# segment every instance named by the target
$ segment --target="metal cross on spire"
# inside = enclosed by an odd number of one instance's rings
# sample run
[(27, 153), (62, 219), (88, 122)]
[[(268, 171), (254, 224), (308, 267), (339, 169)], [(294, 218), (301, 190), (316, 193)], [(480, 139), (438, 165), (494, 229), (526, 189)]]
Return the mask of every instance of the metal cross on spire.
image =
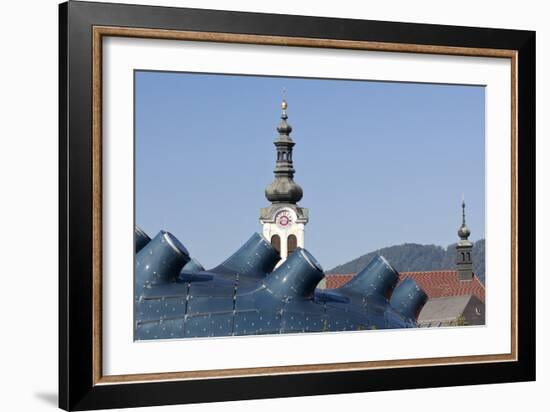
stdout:
[(462, 224), (465, 225), (465, 200), (464, 193), (462, 193)]

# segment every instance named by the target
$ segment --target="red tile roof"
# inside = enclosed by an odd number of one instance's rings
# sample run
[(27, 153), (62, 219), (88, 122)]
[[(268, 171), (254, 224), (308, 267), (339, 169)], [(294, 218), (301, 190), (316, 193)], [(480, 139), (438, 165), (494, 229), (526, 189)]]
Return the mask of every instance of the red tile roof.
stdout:
[[(409, 277), (413, 279), (426, 293), (430, 299), (435, 298), (451, 296), (474, 295), (483, 302), (485, 301), (485, 288), (475, 274), (471, 281), (463, 281), (459, 280), (457, 271), (453, 270), (440, 270), (437, 271), (400, 272), (400, 282)], [(348, 282), (355, 274), (326, 274), (326, 289), (332, 289), (337, 288)]]
[(353, 274), (326, 274), (325, 278), (326, 280), (326, 288), (329, 289), (334, 289), (338, 288), (342, 286), (350, 280), (355, 275)]

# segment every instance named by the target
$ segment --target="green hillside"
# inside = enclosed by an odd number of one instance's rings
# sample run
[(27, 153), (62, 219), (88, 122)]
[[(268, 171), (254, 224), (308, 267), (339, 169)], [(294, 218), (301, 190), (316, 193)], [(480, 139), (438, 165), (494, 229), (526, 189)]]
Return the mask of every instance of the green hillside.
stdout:
[[(355, 273), (359, 271), (376, 255), (382, 255), (399, 271), (419, 271), (442, 270), (451, 270), (455, 269), (455, 244), (449, 245), (446, 249), (440, 246), (430, 245), (423, 245), (411, 243), (400, 245), (392, 246), (373, 251), (327, 271), (327, 273)], [(479, 278), (484, 285), (485, 283), (485, 238), (474, 242), (473, 253), (474, 272)]]

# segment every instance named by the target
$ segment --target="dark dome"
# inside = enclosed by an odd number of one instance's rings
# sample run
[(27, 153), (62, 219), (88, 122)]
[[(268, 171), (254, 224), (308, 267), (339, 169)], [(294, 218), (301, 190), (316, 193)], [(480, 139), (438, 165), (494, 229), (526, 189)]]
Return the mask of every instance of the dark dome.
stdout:
[(462, 224), (459, 229), (458, 232), (458, 236), (462, 239), (467, 239), (470, 235), (471, 232), (470, 231), (468, 227), (464, 224)]
[(301, 200), (303, 196), (303, 192), (302, 188), (289, 177), (277, 177), (271, 184), (266, 187), (265, 194), (267, 199), (272, 202), (278, 202), (295, 203)]
[(291, 133), (293, 129), (292, 130), (292, 126), (286, 121), (286, 118), (282, 118), (282, 119), (277, 128), (277, 130), (280, 134), (287, 135)]

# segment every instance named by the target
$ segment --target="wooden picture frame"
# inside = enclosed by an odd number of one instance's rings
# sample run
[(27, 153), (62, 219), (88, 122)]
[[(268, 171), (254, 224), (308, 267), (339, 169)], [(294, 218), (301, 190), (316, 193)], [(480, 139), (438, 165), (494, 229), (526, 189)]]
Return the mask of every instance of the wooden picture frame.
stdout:
[[(371, 21), (98, 3), (72, 2), (60, 4), (59, 46), (60, 56), (59, 83), (60, 90), (59, 131), (60, 238), (59, 253), (59, 407), (68, 410), (79, 410), (312, 395), (535, 380), (535, 32), (524, 31)], [(102, 374), (102, 181), (107, 178), (102, 172), (102, 39), (106, 36), (303, 47), (504, 58), (511, 60), (512, 104), (510, 110), (512, 137), (511, 179), (512, 187), (510, 224), (512, 228), (511, 349), (509, 354), (299, 365), (108, 376)]]

